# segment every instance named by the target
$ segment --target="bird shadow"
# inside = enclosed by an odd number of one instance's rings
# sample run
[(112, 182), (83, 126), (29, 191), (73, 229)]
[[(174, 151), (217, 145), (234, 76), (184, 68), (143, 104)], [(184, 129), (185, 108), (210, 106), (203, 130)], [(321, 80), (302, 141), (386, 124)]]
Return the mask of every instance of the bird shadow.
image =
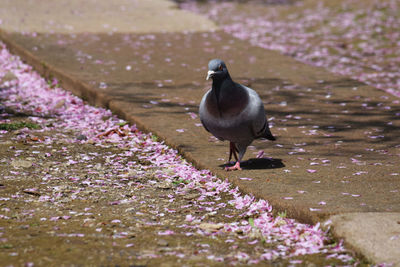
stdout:
[[(283, 164), (282, 159), (270, 158), (251, 158), (250, 160), (244, 161), (240, 164), (241, 168), (247, 170), (266, 169), (270, 169), (281, 168), (285, 167), (284, 162)], [(225, 163), (227, 164), (222, 164), (218, 166), (223, 168), (233, 166), (233, 164), (231, 163)]]

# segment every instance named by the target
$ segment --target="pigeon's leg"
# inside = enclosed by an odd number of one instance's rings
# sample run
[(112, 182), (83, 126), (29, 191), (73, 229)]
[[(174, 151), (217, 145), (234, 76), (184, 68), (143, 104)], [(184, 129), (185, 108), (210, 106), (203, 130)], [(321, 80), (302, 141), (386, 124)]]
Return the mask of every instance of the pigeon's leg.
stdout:
[(233, 153), (232, 148), (232, 142), (230, 142), (230, 146), (229, 153), (228, 163), (231, 161)]
[(236, 143), (230, 142), (230, 150), (229, 161), (227, 162), (230, 162), (232, 155), (233, 155), (236, 161), (235, 165), (230, 167), (226, 167), (225, 169), (226, 171), (235, 170), (241, 170), (240, 166), (240, 162), (237, 154), (239, 151), (235, 144)]
[(232, 157), (232, 154), (237, 162), (238, 159), (237, 153), (238, 151), (234, 143), (232, 142), (230, 142), (230, 149), (228, 163), (231, 161)]
[(235, 153), (237, 150), (239, 154), (239, 158), (238, 156), (237, 161), (234, 166), (228, 167), (225, 168), (226, 171), (237, 170), (242, 170), (240, 166), (240, 163), (246, 151), (248, 144), (239, 144), (236, 146), (235, 144)]

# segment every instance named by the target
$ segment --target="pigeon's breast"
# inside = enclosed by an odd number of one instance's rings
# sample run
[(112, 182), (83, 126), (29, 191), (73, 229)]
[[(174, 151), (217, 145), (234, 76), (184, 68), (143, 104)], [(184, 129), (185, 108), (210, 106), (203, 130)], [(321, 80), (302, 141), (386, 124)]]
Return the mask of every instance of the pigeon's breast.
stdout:
[(248, 124), (243, 122), (239, 122), (233, 119), (223, 119), (219, 118), (219, 119), (211, 121), (206, 122), (208, 130), (215, 136), (218, 138), (234, 142), (241, 142), (253, 139), (252, 133)]
[[(248, 104), (249, 100), (249, 96), (246, 90), (244, 90), (241, 88), (233, 88), (236, 90), (232, 90), (226, 89), (220, 92), (216, 93), (214, 91), (210, 91), (206, 96), (205, 103), (205, 107), (210, 114), (215, 117), (232, 118), (239, 116), (246, 108)], [(218, 98), (216, 94), (219, 94)]]
[(236, 116), (228, 116), (230, 117), (221, 116), (218, 114), (211, 114), (206, 109), (201, 117), (202, 121), (207, 130), (215, 136), (220, 139), (227, 140), (234, 142), (242, 142), (248, 140), (252, 140), (253, 138), (250, 126), (250, 123), (244, 115), (246, 113), (240, 113)]
[(240, 90), (238, 94), (237, 90), (234, 94), (230, 95), (226, 93), (217, 99), (216, 93), (211, 90), (206, 93), (200, 104), (200, 119), (207, 130), (219, 139), (228, 140), (234, 142), (246, 142), (254, 139), (251, 128), (252, 118), (248, 116), (250, 113), (252, 106), (248, 105), (249, 101), (249, 97), (248, 92)]

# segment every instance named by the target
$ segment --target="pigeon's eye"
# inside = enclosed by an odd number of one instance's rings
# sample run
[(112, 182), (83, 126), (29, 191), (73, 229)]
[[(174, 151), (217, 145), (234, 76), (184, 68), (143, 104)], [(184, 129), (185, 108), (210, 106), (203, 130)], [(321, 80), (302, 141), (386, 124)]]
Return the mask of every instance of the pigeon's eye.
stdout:
[(220, 65), (219, 68), (220, 71), (224, 70), (223, 69), (222, 65)]

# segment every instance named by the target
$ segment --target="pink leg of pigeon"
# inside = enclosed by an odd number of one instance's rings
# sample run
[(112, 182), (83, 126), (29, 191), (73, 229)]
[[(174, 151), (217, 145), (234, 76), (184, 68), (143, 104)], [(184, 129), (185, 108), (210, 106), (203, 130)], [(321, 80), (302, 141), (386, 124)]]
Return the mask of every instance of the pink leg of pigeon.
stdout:
[(226, 167), (225, 169), (226, 171), (237, 170), (242, 170), (240, 166), (240, 162), (237, 155), (238, 150), (233, 142), (230, 142), (230, 148), (229, 159), (228, 161), (229, 163), (233, 155), (236, 161), (235, 165), (230, 167)]
[(234, 166), (228, 167), (225, 168), (226, 171), (241, 170), (242, 170), (240, 166), (240, 161), (238, 160), (235, 164)]

